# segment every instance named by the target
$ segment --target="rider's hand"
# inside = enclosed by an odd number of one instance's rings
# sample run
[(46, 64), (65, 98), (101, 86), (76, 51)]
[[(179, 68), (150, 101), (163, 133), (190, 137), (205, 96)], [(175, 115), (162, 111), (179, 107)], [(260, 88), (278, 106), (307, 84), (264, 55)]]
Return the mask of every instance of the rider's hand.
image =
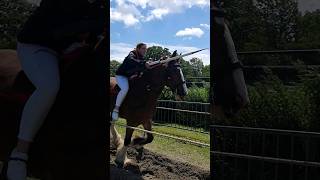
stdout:
[(150, 66), (151, 61), (147, 61), (145, 64), (145, 67), (148, 69), (152, 69), (151, 64)]

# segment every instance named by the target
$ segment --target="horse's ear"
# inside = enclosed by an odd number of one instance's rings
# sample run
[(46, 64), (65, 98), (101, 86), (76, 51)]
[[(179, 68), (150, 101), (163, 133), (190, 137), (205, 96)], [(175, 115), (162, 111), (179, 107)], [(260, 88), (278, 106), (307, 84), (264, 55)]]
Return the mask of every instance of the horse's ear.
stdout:
[(177, 54), (177, 50), (176, 50), (172, 53), (171, 57), (175, 57)]

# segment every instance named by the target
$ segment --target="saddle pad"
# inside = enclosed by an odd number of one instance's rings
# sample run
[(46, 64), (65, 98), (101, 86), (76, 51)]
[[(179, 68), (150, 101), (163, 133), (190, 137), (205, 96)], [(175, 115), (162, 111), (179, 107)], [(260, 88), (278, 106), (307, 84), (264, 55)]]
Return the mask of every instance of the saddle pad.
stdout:
[(117, 95), (121, 89), (117, 84), (115, 86), (111, 87), (110, 88), (110, 95), (113, 96)]

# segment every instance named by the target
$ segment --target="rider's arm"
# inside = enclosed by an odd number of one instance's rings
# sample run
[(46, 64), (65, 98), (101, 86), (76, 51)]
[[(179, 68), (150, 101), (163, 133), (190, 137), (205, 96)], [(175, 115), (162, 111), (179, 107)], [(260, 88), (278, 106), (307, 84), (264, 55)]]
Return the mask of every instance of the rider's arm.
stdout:
[(137, 59), (135, 54), (132, 52), (130, 52), (127, 58), (134, 61), (135, 62), (140, 64), (143, 65), (147, 62), (142, 59)]

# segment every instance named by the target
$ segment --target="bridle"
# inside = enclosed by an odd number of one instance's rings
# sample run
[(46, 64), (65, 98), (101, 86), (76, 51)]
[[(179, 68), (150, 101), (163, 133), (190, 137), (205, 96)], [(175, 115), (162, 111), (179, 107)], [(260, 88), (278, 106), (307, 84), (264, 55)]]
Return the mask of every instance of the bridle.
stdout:
[[(176, 88), (177, 87), (186, 83), (187, 82), (183, 79), (185, 78), (181, 79), (181, 81), (179, 81), (176, 85), (175, 90)], [(168, 74), (170, 74), (169, 70), (170, 72), (169, 65), (168, 68), (166, 68), (167, 80), (170, 78), (173, 78)], [(181, 71), (181, 67), (180, 63), (177, 63), (173, 65), (173, 67), (178, 68), (179, 68), (180, 72)], [(183, 75), (182, 73), (181, 75)]]
[[(171, 62), (175, 61), (174, 67), (178, 67), (181, 74), (183, 78), (183, 73), (182, 72), (180, 63), (177, 64), (176, 61), (186, 56), (188, 56), (199, 52), (208, 49), (206, 48), (204, 49), (202, 49), (194, 51), (189, 53), (177, 55), (176, 51), (174, 52), (175, 56), (168, 58), (164, 60), (160, 60), (149, 63), (150, 66), (157, 66), (163, 64), (167, 64), (168, 66), (166, 68), (166, 73), (165, 71), (166, 76), (165, 85), (170, 86), (168, 82), (168, 79), (171, 78), (173, 78), (166, 74), (170, 74), (168, 67), (170, 67), (170, 64), (168, 63), (173, 63)], [(169, 88), (174, 88), (174, 90), (178, 89), (178, 86), (187, 84), (185, 83), (187, 82), (183, 79), (174, 86), (176, 87), (171, 87)], [(151, 92), (150, 83), (147, 88), (147, 91)], [(107, 33), (103, 34), (106, 35), (106, 34)]]
[[(168, 83), (168, 79), (173, 77), (170, 76), (171, 71), (170, 73), (170, 69), (169, 64), (168, 67), (166, 67), (164, 71), (165, 71), (164, 74), (164, 79), (165, 79), (163, 83), (164, 84), (157, 84), (153, 83), (154, 81), (149, 79), (148, 81), (149, 81), (146, 86), (146, 88), (145, 86), (147, 92), (154, 92), (158, 93), (160, 91), (160, 87), (165, 86), (163, 85), (167, 85), (167, 86), (171, 83)], [(178, 86), (179, 86), (186, 83), (186, 81), (184, 80), (180, 81), (179, 83), (175, 84), (174, 90), (176, 90)], [(182, 68), (180, 64), (175, 64), (173, 65), (170, 66), (176, 67)], [(152, 69), (150, 70), (146, 70), (148, 71), (152, 71)], [(159, 87), (159, 89), (157, 88), (153, 88), (155, 87)], [(181, 72), (181, 69), (180, 70)]]

